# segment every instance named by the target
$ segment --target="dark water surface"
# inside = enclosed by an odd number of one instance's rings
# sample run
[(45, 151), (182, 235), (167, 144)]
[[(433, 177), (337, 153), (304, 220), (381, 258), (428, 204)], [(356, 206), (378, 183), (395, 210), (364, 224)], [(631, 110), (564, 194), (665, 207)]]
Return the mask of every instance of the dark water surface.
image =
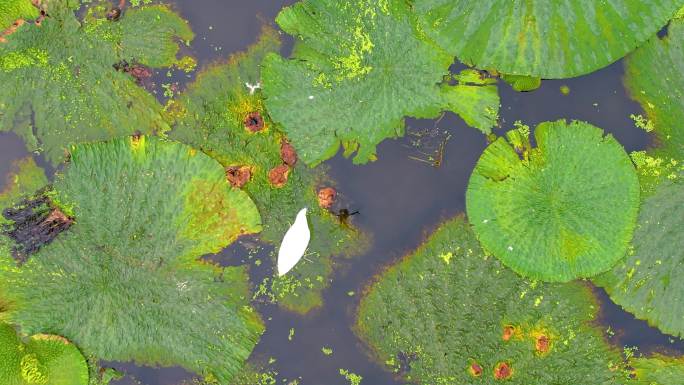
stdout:
[[(354, 261), (348, 269), (336, 272), (332, 286), (324, 293), (325, 306), (306, 316), (290, 313), (272, 305), (258, 305), (266, 324), (266, 330), (251, 359), (258, 364), (276, 359), (271, 368), (278, 372), (278, 384), (285, 384), (294, 379), (300, 379), (300, 385), (341, 385), (349, 383), (338, 372), (342, 368), (361, 375), (365, 385), (395, 385), (404, 383), (372, 361), (366, 348), (351, 331), (359, 295), (375, 273), (398, 258), (414, 249), (443, 221), (465, 210), (465, 192), (469, 176), (486, 144), (485, 137), (453, 114), (447, 114), (439, 121), (407, 119), (408, 135), (401, 139), (384, 141), (378, 148), (378, 161), (362, 166), (353, 166), (350, 160), (338, 156), (327, 162), (345, 200), (361, 214), (354, 217), (355, 224), (373, 236), (373, 243), (368, 252)], [(574, 79), (543, 82), (542, 88), (530, 93), (517, 93), (503, 83), (499, 87), (502, 102), (501, 115), (501, 131), (510, 129), (516, 119), (532, 126), (543, 121), (564, 118), (585, 120), (613, 134), (630, 151), (644, 149), (650, 144), (650, 136), (636, 127), (628, 115), (643, 113), (638, 104), (628, 98), (622, 85), (623, 67), (620, 62), (592, 74)], [(271, 23), (280, 8), (291, 1), (256, 0), (177, 0), (177, 8), (191, 24), (197, 35), (191, 50), (203, 65), (244, 49), (256, 41), (263, 22)], [(611, 340), (620, 346), (637, 346), (642, 353), (665, 352), (684, 354), (684, 342), (662, 334), (623, 311), (609, 300), (602, 290), (595, 289), (602, 304), (601, 322), (607, 330), (610, 325)], [(175, 385), (193, 376), (180, 368), (155, 369), (126, 363), (110, 363), (115, 367), (125, 370), (130, 375), (116, 384)], [(27, 154), (24, 144), (14, 135), (0, 134), (0, 175), (7, 174), (11, 161)], [(427, 159), (446, 136), (445, 132), (451, 135), (445, 146), (442, 164), (438, 167), (410, 157)], [(416, 134), (425, 130), (437, 135), (436, 139), (422, 147), (415, 148)], [(239, 253), (233, 249), (217, 257), (230, 265)], [(332, 348), (333, 354), (327, 357), (321, 351), (322, 346)], [(562, 84), (571, 88), (568, 96), (559, 92)], [(287, 341), (290, 328), (296, 329), (293, 341)]]

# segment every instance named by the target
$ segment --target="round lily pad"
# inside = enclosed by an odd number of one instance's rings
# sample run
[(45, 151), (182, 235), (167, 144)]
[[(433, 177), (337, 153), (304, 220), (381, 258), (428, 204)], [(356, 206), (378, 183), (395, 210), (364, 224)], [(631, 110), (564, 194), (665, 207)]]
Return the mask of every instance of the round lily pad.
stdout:
[(647, 320), (662, 331), (677, 336), (684, 337), (684, 279), (681, 272), (684, 267), (684, 238), (681, 233), (684, 228), (684, 184), (665, 182), (657, 188), (655, 193), (643, 202), (633, 241), (633, 249), (625, 259), (608, 272), (595, 278), (594, 282), (606, 289), (612, 300), (639, 318)]
[(568, 78), (588, 73), (606, 66), (624, 56), (657, 32), (675, 13), (683, 5), (677, 0), (636, 1), (632, 0), (598, 1), (592, 0), (557, 1), (491, 0), (478, 1), (466, 0), (415, 0), (414, 6), (425, 32), (447, 50), (463, 61), (481, 68), (494, 69), (506, 74), (535, 76), (545, 78)]
[(204, 254), (218, 252), (240, 235), (258, 232), (261, 228), (258, 210), (246, 193), (229, 185), (223, 167), (204, 153), (182, 144), (153, 137), (133, 136), (100, 143), (84, 144), (72, 148), (70, 161), (46, 194), (51, 204), (73, 219), (73, 224), (33, 255), (20, 267), (0, 269), (0, 291), (13, 305), (7, 316), (29, 334), (48, 330), (67, 337), (87, 353), (106, 360), (133, 361), (153, 365), (178, 365), (202, 375), (214, 377), (225, 383), (240, 370), (264, 329), (259, 317), (249, 305), (248, 278), (244, 267), (222, 268), (198, 259)]
[(468, 224), (460, 217), (445, 223), (417, 250), (379, 275), (367, 290), (359, 308), (356, 329), (380, 360), (411, 383), (430, 384), (496, 384), (500, 382), (515, 385), (544, 384), (618, 384), (623, 375), (617, 368), (621, 362), (620, 353), (606, 343), (599, 328), (592, 324), (598, 308), (589, 288), (579, 283), (553, 284), (528, 281), (502, 265), (500, 261), (484, 253)]
[(610, 135), (605, 135), (601, 129), (584, 122), (569, 122), (562, 121), (541, 123), (535, 130), (536, 148), (516, 144), (516, 129), (509, 134), (509, 141), (502, 137), (490, 144), (480, 158), (471, 176), (466, 195), (467, 211), (475, 232), (485, 248), (518, 273), (533, 278), (548, 281), (567, 281), (581, 277), (590, 277), (608, 270), (624, 256), (633, 232), (637, 216), (640, 192), (638, 178), (630, 159), (620, 144)]

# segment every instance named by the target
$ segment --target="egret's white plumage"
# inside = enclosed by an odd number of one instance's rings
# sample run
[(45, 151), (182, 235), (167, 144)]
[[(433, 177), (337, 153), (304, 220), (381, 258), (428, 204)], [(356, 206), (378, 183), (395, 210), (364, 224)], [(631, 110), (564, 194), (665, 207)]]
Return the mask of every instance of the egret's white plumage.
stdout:
[(277, 266), (278, 270), (278, 275), (282, 276), (292, 269), (304, 255), (310, 239), (310, 232), (306, 215), (307, 209), (303, 208), (297, 215), (294, 224), (288, 230), (284, 236), (279, 249), (278, 254)]

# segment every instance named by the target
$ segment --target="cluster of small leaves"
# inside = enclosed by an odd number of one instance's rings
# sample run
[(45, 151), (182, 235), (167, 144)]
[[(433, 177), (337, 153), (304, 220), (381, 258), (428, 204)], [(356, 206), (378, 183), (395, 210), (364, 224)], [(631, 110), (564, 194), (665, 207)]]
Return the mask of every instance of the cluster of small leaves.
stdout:
[(638, 211), (640, 189), (637, 175), (630, 159), (620, 144), (610, 135), (605, 136), (601, 129), (584, 122), (567, 123), (562, 121), (541, 123), (534, 131), (537, 147), (532, 149), (528, 140), (519, 128), (507, 133), (508, 139), (501, 137), (488, 146), (480, 158), (470, 179), (466, 196), (467, 211), (475, 232), (485, 248), (515, 271), (526, 276), (547, 281), (568, 281), (580, 277), (590, 277), (610, 269), (624, 256), (633, 233)]
[(137, 129), (147, 132), (163, 132), (169, 129), (161, 114), (162, 108), (153, 96), (137, 85), (130, 75), (113, 69), (113, 65), (124, 60), (154, 66), (164, 66), (174, 64), (177, 45), (176, 39), (191, 40), (192, 33), (186, 23), (177, 15), (164, 6), (152, 6), (130, 10), (116, 23), (100, 18), (88, 17), (83, 22), (77, 19), (73, 10), (73, 1), (53, 0), (49, 2), (49, 15), (41, 25), (25, 24), (7, 38), (8, 42), (0, 45), (0, 131), (15, 131), (23, 138), (31, 151), (44, 151), (47, 159), (55, 165), (60, 162), (71, 144), (87, 141), (103, 140), (132, 133)]
[(276, 19), (282, 29), (297, 38), (291, 59), (285, 59), (274, 53), (265, 58), (263, 74), (265, 102), (273, 119), (280, 123), (306, 164), (315, 165), (335, 155), (342, 145), (347, 156), (355, 153), (354, 163), (364, 163), (375, 158), (376, 146), (384, 139), (404, 135), (404, 117), (434, 118), (443, 110), (451, 110), (459, 114), (470, 124), (487, 133), (496, 123), (499, 104), (495, 81), (484, 81), (466, 73), (467, 79), (450, 78), (449, 68), (454, 58), (438, 47), (421, 33), (409, 4), (401, 0), (387, 0), (379, 1), (359, 0), (340, 2), (332, 0), (313, 1), (306, 0), (283, 9)]
[(544, 78), (568, 78), (592, 72), (608, 65), (624, 56), (656, 33), (675, 13), (682, 5), (679, 0), (658, 0), (645, 2), (629, 0), (599, 1), (591, 0), (553, 1), (495, 0), (474, 1), (468, 0), (415, 0), (414, 6), (423, 30), (446, 50), (464, 62), (485, 69), (495, 69), (502, 73), (514, 75), (528, 75)]
[(548, 284), (525, 280), (482, 251), (468, 224), (460, 217), (445, 223), (416, 251), (378, 276), (361, 302), (356, 327), (358, 333), (372, 347), (378, 358), (410, 381), (425, 384), (495, 384), (503, 380), (511, 384), (620, 384), (620, 352), (608, 346), (598, 328), (592, 324), (598, 308), (589, 288), (578, 283)]
[[(357, 254), (363, 246), (362, 234), (349, 227), (341, 225), (337, 217), (317, 204), (317, 188), (332, 185), (321, 168), (312, 171), (299, 162), (289, 168), (287, 179), (283, 186), (277, 187), (269, 179), (270, 170), (284, 163), (280, 147), (288, 140), (269, 118), (264, 106), (263, 96), (256, 86), (260, 81), (259, 68), (263, 56), (279, 50), (280, 42), (276, 31), (265, 27), (260, 41), (244, 53), (236, 54), (225, 63), (216, 63), (200, 73), (185, 93), (168, 104), (167, 113), (176, 123), (170, 137), (202, 150), (228, 168), (248, 168), (249, 175), (242, 188), (255, 202), (263, 219), (262, 239), (277, 246), (300, 209), (308, 206), (308, 219), (313, 232), (307, 254), (291, 273), (281, 278), (269, 278), (262, 286), (261, 295), (272, 291), (280, 304), (292, 310), (304, 312), (322, 304), (321, 291), (328, 286), (332, 268), (331, 256), (349, 256)], [(263, 127), (253, 133), (247, 126), (249, 116), (261, 117)]]
[(89, 381), (88, 367), (84, 358), (78, 348), (62, 337), (51, 335), (37, 334), (29, 338), (25, 343), (10, 324), (0, 323), (0, 379), (3, 385), (87, 385)]
[(1, 255), (0, 290), (11, 305), (7, 317), (30, 333), (48, 330), (69, 338), (87, 353), (106, 360), (134, 361), (145, 364), (179, 365), (225, 384), (240, 370), (263, 329), (259, 316), (249, 306), (246, 270), (240, 267), (222, 268), (196, 260), (202, 255), (220, 250), (241, 234), (258, 232), (261, 227), (257, 209), (244, 192), (229, 186), (221, 166), (203, 153), (181, 144), (143, 136), (134, 136), (101, 143), (79, 145), (71, 149), (72, 158), (65, 171), (57, 176), (50, 202), (75, 219), (74, 225), (40, 250), (19, 268), (7, 263), (9, 255)]

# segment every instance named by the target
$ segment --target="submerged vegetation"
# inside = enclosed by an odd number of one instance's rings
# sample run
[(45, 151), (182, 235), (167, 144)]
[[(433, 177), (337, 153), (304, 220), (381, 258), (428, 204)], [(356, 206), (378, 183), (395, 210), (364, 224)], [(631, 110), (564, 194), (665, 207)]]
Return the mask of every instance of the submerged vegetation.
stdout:
[[(420, 0), (303, 0), (284, 8), (274, 21), (295, 40), (292, 52), (283, 57), (280, 32), (265, 25), (258, 41), (245, 51), (207, 65), (193, 77), (196, 60), (183, 52), (195, 36), (188, 23), (169, 5), (138, 1), (0, 0), (0, 131), (20, 135), (29, 150), (58, 169), (50, 181), (31, 156), (14, 163), (0, 201), (0, 385), (105, 385), (119, 373), (99, 367), (98, 360), (129, 361), (145, 365), (180, 366), (200, 376), (193, 384), (219, 385), (288, 383), (270, 368), (262, 370), (248, 360), (265, 329), (260, 313), (264, 301), (303, 314), (323, 305), (323, 291), (331, 285), (334, 269), (366, 251), (372, 237), (355, 226), (356, 204), (330, 176), (324, 162), (342, 150), (356, 165), (376, 160), (376, 147), (384, 140), (404, 135), (405, 117), (431, 119), (454, 113), (488, 142), (471, 175), (466, 195), (467, 219), (461, 215), (444, 223), (420, 248), (376, 276), (361, 298), (354, 329), (380, 361), (401, 378), (416, 384), (537, 384), (678, 385), (684, 376), (683, 358), (635, 355), (609, 343), (598, 323), (599, 306), (585, 277), (604, 289), (622, 308), (672, 336), (684, 337), (683, 220), (684, 122), (684, 21), (679, 0), (591, 2)], [(636, 125), (657, 138), (654, 147), (628, 155), (615, 138), (589, 123), (563, 120), (542, 123), (532, 130), (518, 121), (500, 137), (498, 78), (517, 91), (535, 91), (544, 78), (565, 78), (593, 72), (634, 51), (627, 57), (625, 85), (647, 114), (630, 114)], [(277, 247), (299, 211), (306, 213), (311, 239), (305, 254), (292, 270), (280, 277), (275, 270), (275, 252), (251, 290), (249, 270), (264, 263), (253, 255)], [(248, 255), (221, 266), (209, 261), (241, 236), (257, 233), (259, 245), (244, 241)], [(163, 84), (163, 99), (154, 83), (161, 68), (173, 79), (172, 67), (186, 73), (189, 85)], [(336, 380), (359, 385), (373, 377), (334, 365)], [(441, 166), (451, 131), (441, 131), (440, 151), (422, 162)], [(336, 345), (324, 345), (320, 352), (331, 361), (343, 356)], [(664, 33), (655, 35), (673, 17)]]

